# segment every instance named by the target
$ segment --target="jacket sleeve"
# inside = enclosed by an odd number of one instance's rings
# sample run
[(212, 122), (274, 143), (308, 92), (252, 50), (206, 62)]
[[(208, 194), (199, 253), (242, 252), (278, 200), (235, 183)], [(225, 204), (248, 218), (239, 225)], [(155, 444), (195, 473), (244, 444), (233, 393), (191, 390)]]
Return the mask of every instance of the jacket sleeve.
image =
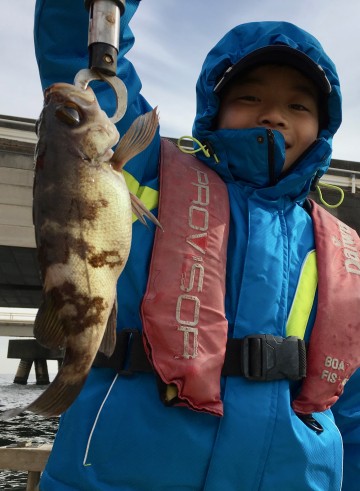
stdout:
[(344, 455), (343, 484), (342, 491), (356, 491), (359, 489), (360, 471), (360, 369), (358, 369), (351, 377), (345, 387), (344, 393), (340, 397), (338, 401), (332, 408), (336, 423), (342, 435), (343, 441)]
[[(84, 0), (37, 0), (35, 10), (34, 40), (35, 50), (41, 82), (43, 89), (56, 82), (62, 82), (73, 83), (75, 76), (79, 70), (88, 67), (88, 13), (84, 6)], [(117, 124), (120, 135), (124, 133), (134, 119), (151, 108), (140, 94), (141, 82), (132, 64), (124, 57), (134, 43), (134, 37), (129, 27), (129, 23), (140, 4), (140, 0), (127, 0), (125, 12), (121, 18), (119, 51), (118, 60), (118, 77), (127, 85), (128, 95), (128, 108), (124, 118)], [(113, 114), (115, 101), (111, 88), (105, 83), (98, 83), (95, 90), (100, 106), (109, 114)]]

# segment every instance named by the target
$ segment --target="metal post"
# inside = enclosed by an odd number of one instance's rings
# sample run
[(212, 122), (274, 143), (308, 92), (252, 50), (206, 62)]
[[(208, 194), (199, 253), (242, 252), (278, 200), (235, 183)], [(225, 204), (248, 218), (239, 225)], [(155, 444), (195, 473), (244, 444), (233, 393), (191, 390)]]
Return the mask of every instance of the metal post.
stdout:
[(35, 363), (36, 384), (39, 385), (47, 385), (50, 383), (47, 364), (47, 360), (45, 359), (35, 359), (34, 365)]
[(30, 372), (32, 366), (33, 360), (27, 360), (21, 359), (17, 370), (16, 375), (14, 379), (14, 383), (20, 384), (22, 385), (26, 385), (27, 383)]

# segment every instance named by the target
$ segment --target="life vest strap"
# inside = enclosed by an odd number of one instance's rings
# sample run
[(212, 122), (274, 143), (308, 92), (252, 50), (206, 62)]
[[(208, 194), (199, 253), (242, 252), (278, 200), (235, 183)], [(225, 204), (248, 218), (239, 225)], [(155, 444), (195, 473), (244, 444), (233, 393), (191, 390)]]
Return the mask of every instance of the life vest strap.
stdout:
[[(257, 334), (239, 338), (231, 338), (227, 340), (225, 359), (221, 374), (225, 376), (241, 376), (253, 381), (270, 381), (284, 379), (299, 380), (306, 376), (306, 349), (304, 341), (293, 336), (285, 338), (277, 336), (261, 334)], [(154, 372), (153, 368), (149, 361), (145, 351), (141, 331), (134, 329), (125, 329), (118, 332), (116, 346), (113, 355), (109, 358), (99, 352), (93, 363), (93, 367), (111, 368), (121, 375), (131, 375), (138, 372), (149, 373)]]
[(145, 351), (141, 332), (136, 329), (124, 329), (117, 332), (117, 336), (115, 348), (113, 354), (109, 357), (99, 351), (98, 352), (95, 358), (92, 366), (98, 368), (110, 368), (114, 370), (120, 375), (132, 375), (136, 372), (141, 372), (150, 373), (154, 371)]

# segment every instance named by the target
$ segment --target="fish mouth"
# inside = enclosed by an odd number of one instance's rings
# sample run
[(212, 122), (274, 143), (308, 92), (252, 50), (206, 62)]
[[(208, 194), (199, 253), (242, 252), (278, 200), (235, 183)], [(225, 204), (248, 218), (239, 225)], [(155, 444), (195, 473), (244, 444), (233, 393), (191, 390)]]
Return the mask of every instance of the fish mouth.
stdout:
[(51, 100), (60, 100), (58, 101), (72, 100), (75, 98), (88, 103), (92, 103), (96, 100), (93, 90), (89, 87), (85, 90), (79, 88), (73, 85), (66, 83), (56, 83), (45, 89), (44, 98), (46, 105)]

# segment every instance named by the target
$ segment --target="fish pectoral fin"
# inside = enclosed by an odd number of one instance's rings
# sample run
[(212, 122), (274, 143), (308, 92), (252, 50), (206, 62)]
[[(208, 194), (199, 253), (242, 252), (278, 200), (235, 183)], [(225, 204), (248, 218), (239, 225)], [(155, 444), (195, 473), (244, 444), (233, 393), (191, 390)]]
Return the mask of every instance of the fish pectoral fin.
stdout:
[(34, 336), (40, 344), (48, 348), (57, 348), (65, 346), (65, 336), (62, 322), (59, 318), (58, 313), (51, 295), (47, 293), (48, 294), (44, 294), (43, 300), (37, 313), (34, 324)]
[(145, 225), (147, 225), (145, 218), (144, 219), (145, 216), (152, 222), (161, 229), (163, 230), (162, 226), (155, 216), (151, 213), (137, 196), (130, 192), (130, 196), (131, 200), (132, 210), (139, 220), (139, 221)]
[(145, 149), (153, 139), (159, 124), (159, 120), (157, 112), (157, 108), (136, 118), (118, 144), (110, 161), (112, 164), (113, 169), (119, 172), (127, 162)]
[(116, 335), (117, 313), (117, 305), (116, 301), (115, 301), (107, 323), (107, 324), (101, 343), (99, 347), (99, 351), (103, 353), (108, 357), (112, 355), (115, 349), (116, 341)]

